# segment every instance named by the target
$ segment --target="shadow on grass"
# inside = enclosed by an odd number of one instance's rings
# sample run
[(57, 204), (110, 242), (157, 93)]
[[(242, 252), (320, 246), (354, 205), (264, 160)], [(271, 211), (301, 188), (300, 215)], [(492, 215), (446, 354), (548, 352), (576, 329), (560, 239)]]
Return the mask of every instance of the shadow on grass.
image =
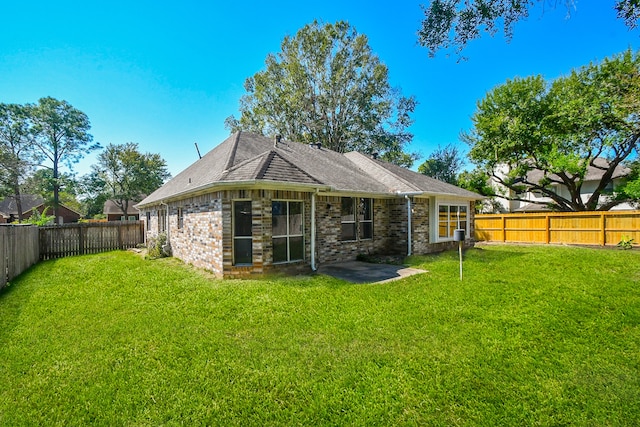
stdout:
[[(477, 246), (463, 250), (463, 261), (467, 261), (477, 263), (494, 263), (496, 264), (508, 262), (513, 259), (525, 256), (526, 252), (523, 248), (515, 246), (511, 247), (505, 246), (496, 247), (484, 246)], [(422, 255), (413, 255), (406, 258), (405, 263), (410, 266), (420, 268), (426, 265), (438, 262), (458, 262), (459, 258), (459, 254), (458, 250), (446, 250), (446, 251)]]

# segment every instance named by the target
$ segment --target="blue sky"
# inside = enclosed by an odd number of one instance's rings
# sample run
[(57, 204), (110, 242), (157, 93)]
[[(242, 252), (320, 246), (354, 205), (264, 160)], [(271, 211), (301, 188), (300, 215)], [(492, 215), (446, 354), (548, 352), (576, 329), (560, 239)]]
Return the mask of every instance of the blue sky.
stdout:
[[(576, 68), (640, 45), (640, 30), (629, 31), (615, 15), (613, 0), (580, 0), (568, 19), (565, 4), (535, 8), (527, 21), (516, 24), (514, 40), (507, 44), (500, 33), (493, 38), (485, 36), (465, 49), (466, 62), (444, 54), (429, 59), (427, 49), (418, 46), (416, 33), (423, 16), (419, 0), (374, 1), (272, 2), (159, 1), (17, 1), (3, 2), (0, 30), (0, 103), (35, 103), (41, 97), (50, 96), (67, 101), (90, 117), (94, 139), (104, 145), (137, 142), (143, 152), (160, 153), (174, 176), (197, 159), (194, 141), (204, 154), (229, 136), (223, 124), (225, 117), (238, 114), (238, 101), (244, 92), (243, 81), (263, 69), (266, 54), (279, 52), (281, 40), (315, 19), (328, 23), (344, 19), (369, 38), (370, 47), (389, 68), (390, 83), (407, 95), (415, 95), (419, 103), (411, 130), (416, 135), (409, 149), (423, 154), (416, 167), (439, 145), (459, 142), (460, 131), (469, 130), (476, 103), (491, 89), (512, 77), (539, 74), (551, 80)], [(92, 154), (74, 168), (80, 174), (87, 173), (96, 159)]]

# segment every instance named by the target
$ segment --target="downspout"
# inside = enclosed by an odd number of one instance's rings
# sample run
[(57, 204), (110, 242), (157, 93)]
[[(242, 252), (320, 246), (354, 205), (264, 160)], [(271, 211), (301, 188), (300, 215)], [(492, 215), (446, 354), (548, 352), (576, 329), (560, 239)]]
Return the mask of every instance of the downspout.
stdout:
[(412, 254), (412, 226), (411, 219), (412, 221), (411, 210), (411, 201), (410, 196), (406, 195), (404, 196), (407, 201), (407, 205), (408, 225), (408, 241), (407, 256), (411, 256)]
[(318, 191), (316, 188), (316, 192), (311, 194), (311, 238), (310, 236), (311, 242), (311, 258), (310, 262), (312, 271), (317, 271), (315, 254), (316, 234), (316, 195)]

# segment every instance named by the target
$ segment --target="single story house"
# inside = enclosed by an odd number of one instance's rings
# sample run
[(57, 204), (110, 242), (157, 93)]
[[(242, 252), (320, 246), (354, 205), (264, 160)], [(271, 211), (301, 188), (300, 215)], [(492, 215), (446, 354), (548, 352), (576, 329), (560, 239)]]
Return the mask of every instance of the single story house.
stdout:
[(138, 202), (130, 201), (125, 215), (120, 207), (112, 200), (107, 200), (104, 205), (103, 212), (106, 216), (107, 221), (136, 221), (140, 219), (140, 215), (139, 211), (134, 205)]
[(477, 194), (357, 152), (341, 154), (315, 144), (305, 144), (274, 139), (246, 132), (237, 132), (143, 200), (137, 206), (146, 225), (148, 239), (165, 232), (174, 256), (197, 267), (206, 269), (222, 277), (237, 277), (283, 270), (315, 270), (319, 264), (356, 259), (359, 254), (422, 254), (458, 246), (454, 239), (454, 229), (465, 229), (466, 245), (473, 245), (473, 201), (483, 198)]
[[(497, 197), (501, 212), (543, 212), (552, 210), (548, 205), (553, 201), (538, 190), (530, 190), (517, 194), (518, 198), (526, 200), (511, 200), (517, 195), (514, 191), (505, 187), (494, 180), (492, 184), (502, 196)], [(585, 202), (590, 198), (596, 189), (605, 171), (609, 166), (609, 162), (603, 158), (595, 158), (593, 164), (588, 166), (580, 190), (580, 197)], [(621, 164), (616, 166), (610, 183), (606, 190), (612, 192), (623, 183), (624, 178), (630, 173), (630, 169)], [(549, 186), (556, 194), (568, 199), (571, 197), (568, 188), (563, 184), (554, 183)], [(526, 177), (528, 182), (538, 182), (544, 178), (544, 172), (536, 169), (529, 172)], [(628, 203), (623, 203), (615, 206), (611, 210), (633, 210), (636, 208)], [(606, 203), (609, 197), (605, 195), (600, 195), (600, 205)], [(560, 179), (556, 176), (551, 177), (555, 179)]]
[[(40, 215), (47, 208), (47, 215), (53, 215), (53, 207), (45, 205), (45, 199), (38, 195), (24, 194), (20, 196), (23, 215), (23, 219), (29, 219), (36, 210)], [(15, 196), (10, 196), (0, 201), (0, 216), (3, 223), (11, 223), (18, 220), (18, 211)], [(81, 214), (72, 209), (60, 204), (59, 211), (59, 216), (55, 221), (56, 224), (71, 223), (77, 223), (81, 217)]]

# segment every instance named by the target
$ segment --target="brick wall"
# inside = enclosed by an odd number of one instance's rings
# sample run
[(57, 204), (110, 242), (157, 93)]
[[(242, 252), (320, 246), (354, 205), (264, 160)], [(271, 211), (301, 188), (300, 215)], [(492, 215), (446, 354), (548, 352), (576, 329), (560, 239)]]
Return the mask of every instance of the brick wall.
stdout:
[[(311, 258), (311, 193), (307, 192), (251, 189), (219, 191), (169, 204), (169, 220), (171, 245), (174, 256), (185, 262), (212, 272), (221, 277), (244, 277), (280, 271), (292, 272), (309, 271)], [(404, 198), (373, 199), (373, 238), (341, 241), (341, 196), (316, 196), (316, 260), (317, 264), (353, 260), (360, 254), (407, 254), (407, 202)], [(303, 201), (304, 210), (304, 261), (273, 264), (272, 225), (271, 204), (273, 200)], [(246, 266), (233, 265), (232, 205), (234, 200), (252, 200), (252, 265)], [(419, 254), (456, 247), (456, 242), (431, 243), (429, 227), (430, 200), (426, 198), (412, 198), (412, 253)], [(157, 236), (158, 224), (157, 208), (164, 209), (164, 205), (150, 209), (151, 216), (147, 236)], [(183, 209), (183, 226), (178, 230), (178, 207)], [(473, 228), (473, 213), (469, 221)], [(146, 214), (141, 215), (146, 221)]]

